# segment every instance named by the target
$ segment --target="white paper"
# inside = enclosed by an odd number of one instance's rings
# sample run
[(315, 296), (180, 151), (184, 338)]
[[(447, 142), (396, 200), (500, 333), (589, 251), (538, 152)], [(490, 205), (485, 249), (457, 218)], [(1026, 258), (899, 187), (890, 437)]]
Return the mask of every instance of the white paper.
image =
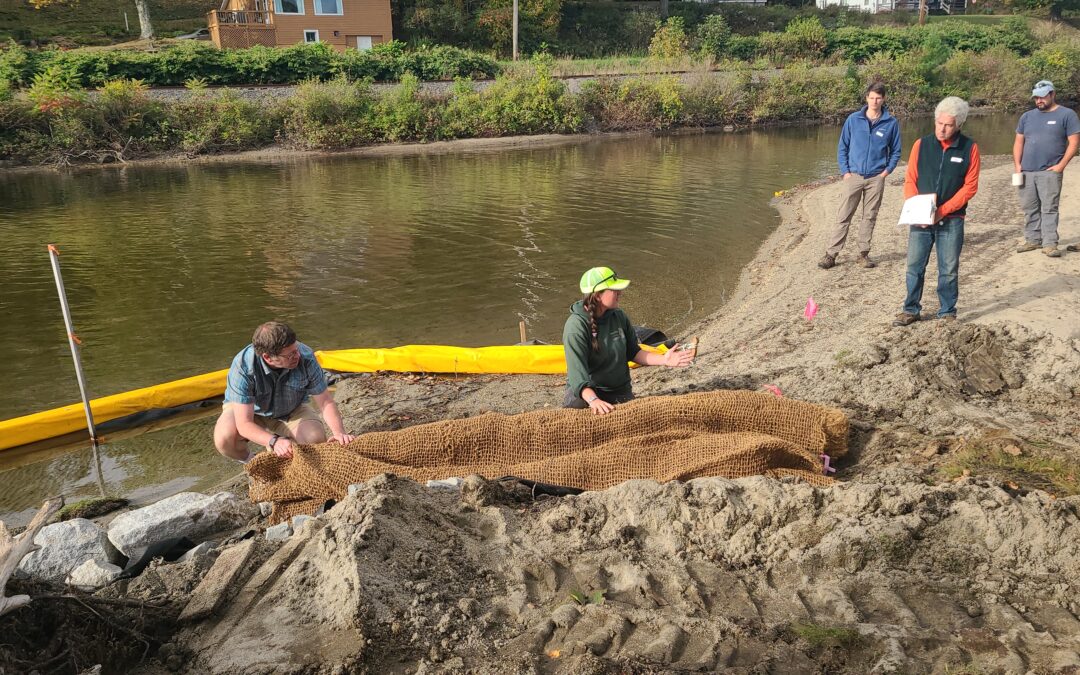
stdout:
[(935, 223), (936, 203), (936, 194), (920, 194), (907, 199), (903, 205), (899, 220), (898, 226), (911, 225), (931, 225)]

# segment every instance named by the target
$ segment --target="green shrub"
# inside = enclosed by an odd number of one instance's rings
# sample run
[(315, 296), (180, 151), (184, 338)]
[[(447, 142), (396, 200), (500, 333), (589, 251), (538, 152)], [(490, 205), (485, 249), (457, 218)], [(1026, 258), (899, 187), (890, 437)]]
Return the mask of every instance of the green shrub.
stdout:
[(371, 121), (372, 111), (375, 101), (368, 84), (352, 82), (341, 77), (327, 82), (312, 80), (299, 85), (295, 94), (283, 103), (283, 122), (280, 134), (281, 141), (295, 147), (317, 149), (331, 149), (357, 146), (372, 142), (377, 137)]
[(799, 62), (784, 69), (780, 76), (763, 86), (752, 113), (754, 121), (778, 121), (835, 118), (858, 106), (861, 90), (859, 80), (814, 68), (806, 62)]
[(123, 159), (132, 154), (141, 154), (157, 151), (168, 147), (171, 141), (171, 128), (163, 103), (148, 98), (146, 85), (141, 80), (113, 80), (104, 84), (94, 100), (82, 109), (85, 114), (85, 120), (93, 131), (101, 145), (115, 152), (118, 159)]
[(1029, 23), (1024, 17), (1016, 16), (1011, 16), (1005, 18), (990, 29), (994, 34), (993, 44), (1004, 48), (1019, 55), (1024, 56), (1031, 54), (1037, 48), (1038, 43), (1032, 31)]
[(438, 123), (428, 102), (420, 92), (418, 78), (409, 72), (402, 76), (400, 84), (384, 95), (375, 104), (372, 125), (379, 138), (388, 141), (426, 140), (431, 129), (438, 128)]
[(0, 47), (0, 82), (6, 82), (13, 88), (29, 84), (35, 71), (34, 59), (30, 56), (34, 53), (13, 42), (9, 41), (7, 45)]
[(941, 89), (943, 95), (955, 95), (964, 98), (973, 106), (991, 106), (1007, 109), (1019, 109), (1028, 103), (1031, 83), (1035, 81), (1026, 63), (1013, 52), (1001, 45), (982, 53), (960, 52), (953, 55), (940, 69)]
[(499, 135), (547, 133), (571, 133), (579, 130), (581, 125), (580, 111), (568, 91), (566, 83), (552, 76), (552, 58), (547, 56), (536, 56), (532, 61), (533, 68), (518, 76), (500, 79), (481, 93), (484, 117), (494, 124)]
[(711, 126), (735, 123), (744, 123), (750, 121), (753, 104), (752, 75), (748, 68), (744, 67), (734, 72), (733, 78), (700, 77), (689, 82), (685, 88), (683, 114), (683, 124), (697, 126)]
[(54, 64), (33, 76), (31, 85), (27, 91), (27, 98), (44, 113), (49, 109), (65, 109), (76, 103), (80, 102), (86, 97), (73, 79), (70, 73)]
[(1069, 40), (1062, 40), (1045, 44), (1033, 53), (1027, 61), (1033, 78), (1040, 79), (1048, 79), (1054, 82), (1056, 87), (1068, 91), (1075, 92), (1080, 84), (1080, 46)]
[(657, 59), (675, 59), (685, 57), (688, 52), (688, 42), (683, 19), (679, 17), (671, 17), (664, 22), (659, 24), (649, 44), (649, 57)]
[(457, 78), (443, 109), (440, 126), (436, 133), (438, 138), (460, 138), (497, 136), (499, 132), (496, 119), (488, 116), (481, 93), (475, 89), (470, 81), (464, 78)]
[(731, 37), (731, 29), (722, 15), (711, 15), (696, 28), (696, 44), (698, 53), (703, 57), (709, 56), (715, 59), (721, 59), (727, 55), (728, 43)]
[(758, 57), (763, 51), (760, 36), (750, 36), (734, 35), (728, 40), (727, 47), (727, 55), (731, 58), (747, 62), (752, 61)]
[(838, 55), (845, 60), (857, 63), (864, 63), (877, 53), (891, 57), (899, 55), (911, 49), (916, 41), (916, 35), (909, 31), (890, 28), (873, 28), (869, 29), (846, 27), (829, 32), (827, 51)]
[(828, 34), (820, 22), (816, 17), (794, 19), (783, 32), (770, 32), (759, 34), (760, 50), (766, 54), (775, 62), (781, 62), (798, 59), (819, 58), (825, 54), (828, 43)]
[(178, 148), (189, 154), (199, 154), (242, 150), (260, 147), (271, 142), (274, 137), (274, 128), (281, 128), (281, 120), (256, 103), (247, 100), (230, 91), (224, 91), (213, 95), (199, 94), (176, 104), (173, 110), (174, 123), (178, 136)]
[(795, 18), (784, 30), (784, 40), (787, 51), (786, 55), (793, 58), (809, 58), (818, 57), (824, 54), (827, 44), (827, 33), (820, 20), (816, 17)]
[(81, 50), (28, 52), (19, 48), (5, 49), (0, 56), (0, 75), (17, 84), (27, 85), (34, 74), (50, 69), (81, 87), (98, 87), (113, 79), (137, 79), (154, 86), (180, 86), (192, 78), (200, 78), (210, 84), (235, 85), (296, 83), (312, 79), (328, 80), (340, 74), (356, 80), (396, 81), (407, 72), (426, 80), (451, 79), (457, 76), (494, 76), (499, 66), (490, 57), (447, 46), (409, 50), (400, 41), (381, 44), (368, 51), (348, 50), (341, 54), (325, 43), (302, 44), (281, 48), (257, 47), (221, 50), (204, 43), (187, 42), (155, 53), (126, 50), (92, 52)]
[(608, 131), (652, 129), (659, 130), (675, 125), (680, 119), (684, 105), (679, 82), (675, 77), (651, 78), (626, 78), (622, 81), (596, 80), (587, 83), (581, 94), (583, 109), (598, 129)]
[(923, 51), (906, 53), (893, 57), (881, 52), (871, 57), (862, 73), (864, 80), (882, 82), (887, 86), (889, 106), (894, 113), (904, 114), (924, 110), (936, 103), (936, 94), (932, 82), (936, 65), (933, 61), (926, 59)]

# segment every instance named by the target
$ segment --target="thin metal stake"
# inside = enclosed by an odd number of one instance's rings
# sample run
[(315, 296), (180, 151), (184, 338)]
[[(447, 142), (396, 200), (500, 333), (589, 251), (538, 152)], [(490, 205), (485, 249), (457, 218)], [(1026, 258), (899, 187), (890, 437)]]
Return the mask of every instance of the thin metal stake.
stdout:
[(59, 253), (55, 245), (49, 244), (48, 248), (51, 264), (60, 302), (74, 364), (81, 397), (84, 407), (92, 449), (92, 454), (96, 469), (98, 486), (102, 497), (106, 497), (98, 445), (99, 440), (96, 434), (92, 411), (87, 393), (81, 362), (79, 346), (81, 342), (75, 333), (73, 328), (69, 305), (67, 299), (58, 259)]

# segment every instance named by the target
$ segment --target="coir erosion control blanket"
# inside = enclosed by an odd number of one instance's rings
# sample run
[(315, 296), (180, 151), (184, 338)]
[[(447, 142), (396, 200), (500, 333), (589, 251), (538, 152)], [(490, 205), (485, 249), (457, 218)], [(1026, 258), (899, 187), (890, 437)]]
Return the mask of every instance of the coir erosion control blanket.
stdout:
[(272, 522), (280, 522), (299, 513), (311, 513), (329, 499), (343, 499), (349, 485), (387, 472), (421, 481), (476, 474), (491, 478), (510, 475), (535, 481), (590, 490), (605, 489), (630, 479), (683, 480), (709, 476), (734, 478), (752, 475), (792, 476), (820, 486), (833, 482), (823, 475), (822, 453), (835, 458), (847, 453), (847, 418), (839, 410), (765, 394), (743, 391), (720, 391), (638, 399), (619, 406), (612, 413), (598, 417), (588, 410), (539, 410), (516, 415), (488, 413), (473, 418), (441, 421), (395, 431), (364, 433), (345, 447), (331, 443), (299, 447), (289, 460), (264, 451), (246, 465), (252, 480), (251, 500), (273, 502)]

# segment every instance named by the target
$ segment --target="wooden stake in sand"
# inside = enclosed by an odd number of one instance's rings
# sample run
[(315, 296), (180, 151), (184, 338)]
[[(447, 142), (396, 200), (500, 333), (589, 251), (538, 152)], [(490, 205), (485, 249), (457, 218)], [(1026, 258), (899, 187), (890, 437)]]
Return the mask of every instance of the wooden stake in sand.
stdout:
[(41, 529), (64, 504), (61, 496), (46, 501), (24, 532), (16, 537), (12, 537), (4, 524), (0, 521), (0, 616), (29, 603), (31, 599), (28, 595), (6, 596), (6, 584), (22, 559), (30, 553), (40, 548), (33, 543), (34, 538)]

